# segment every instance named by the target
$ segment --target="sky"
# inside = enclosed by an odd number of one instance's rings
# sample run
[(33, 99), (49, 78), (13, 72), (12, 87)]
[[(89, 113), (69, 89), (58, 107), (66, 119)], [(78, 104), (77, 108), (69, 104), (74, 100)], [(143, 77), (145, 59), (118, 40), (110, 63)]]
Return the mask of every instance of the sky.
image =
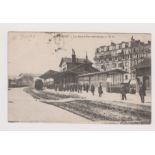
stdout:
[(87, 53), (89, 60), (94, 61), (93, 59), (95, 55), (95, 51), (99, 46), (108, 45), (112, 42), (117, 43), (124, 41), (130, 41), (132, 36), (137, 40), (140, 40), (146, 43), (149, 40), (151, 40), (151, 34), (136, 34), (130, 33), (126, 34), (106, 33), (66, 33), (44, 32), (9, 32), (8, 35), (8, 74), (11, 76), (15, 76), (21, 73), (25, 73), (42, 74), (51, 69), (54, 70), (59, 71), (59, 65), (62, 57), (71, 57), (72, 53), (72, 49), (74, 49), (77, 57), (81, 58), (85, 58)]

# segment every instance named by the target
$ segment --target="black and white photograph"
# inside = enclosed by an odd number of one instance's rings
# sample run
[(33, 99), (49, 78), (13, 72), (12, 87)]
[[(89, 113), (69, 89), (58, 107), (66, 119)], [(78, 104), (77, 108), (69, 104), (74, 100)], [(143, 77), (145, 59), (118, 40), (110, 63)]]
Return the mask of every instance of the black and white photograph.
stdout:
[(92, 32), (33, 32), (11, 31), (8, 34), (8, 123), (22, 123), (26, 122), (31, 123), (35, 123), (39, 122), (44, 123), (58, 123), (103, 124), (144, 124), (151, 125), (151, 66), (151, 33), (122, 33)]
[(1, 1), (0, 10), (0, 154), (5, 155), (43, 155), (103, 155), (129, 155), (133, 154), (140, 155), (154, 155), (155, 151), (154, 146), (155, 132), (155, 80), (155, 17), (154, 1), (137, 1), (133, 0), (127, 1), (120, 0), (116, 1), (112, 0), (80, 0), (76, 1), (70, 0), (48, 0), (44, 1), (26, 0), (16, 0), (12, 1), (7, 0)]

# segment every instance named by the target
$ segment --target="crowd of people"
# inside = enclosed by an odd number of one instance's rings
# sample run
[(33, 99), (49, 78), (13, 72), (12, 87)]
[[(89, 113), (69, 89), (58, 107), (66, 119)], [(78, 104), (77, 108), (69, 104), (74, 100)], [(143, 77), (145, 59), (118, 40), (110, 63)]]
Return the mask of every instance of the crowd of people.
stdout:
[[(67, 85), (64, 87), (63, 87), (59, 85), (57, 85), (54, 87), (57, 92), (57, 90), (62, 91), (66, 91), (75, 92), (82, 93), (84, 91), (88, 93), (90, 90), (92, 94), (94, 97), (95, 91), (96, 93), (96, 88), (94, 84), (88, 85), (90, 84), (82, 84), (84, 85), (77, 84), (73, 84), (71, 85)], [(145, 85), (141, 82), (139, 85), (139, 95), (142, 103), (146, 102), (145, 101), (146, 91)], [(129, 92), (127, 86), (123, 85), (121, 85), (120, 90), (120, 91), (122, 98), (120, 99), (124, 100), (127, 100), (127, 93)], [(101, 84), (102, 83), (100, 83), (97, 89), (98, 95), (100, 97), (102, 96), (103, 92), (103, 88)]]
[[(66, 91), (75, 92), (82, 93), (84, 91), (88, 93), (90, 90), (92, 94), (94, 97), (95, 89), (96, 89), (94, 84), (88, 85), (90, 84), (82, 84), (84, 85), (78, 84), (73, 84), (71, 85), (67, 85), (64, 87), (59, 85), (55, 85), (54, 89), (57, 91), (57, 90), (62, 91)], [(101, 97), (103, 93), (103, 89), (101, 84), (99, 84), (98, 89), (98, 93), (100, 98)]]

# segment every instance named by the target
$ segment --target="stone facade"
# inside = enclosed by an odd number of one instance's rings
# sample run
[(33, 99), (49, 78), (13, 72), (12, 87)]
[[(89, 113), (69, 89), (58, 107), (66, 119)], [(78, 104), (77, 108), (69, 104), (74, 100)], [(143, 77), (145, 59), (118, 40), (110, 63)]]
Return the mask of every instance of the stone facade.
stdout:
[(94, 59), (96, 67), (101, 71), (106, 71), (114, 69), (121, 69), (127, 72), (128, 73), (124, 74), (124, 81), (128, 82), (129, 80), (137, 78), (134, 72), (132, 72), (132, 69), (138, 64), (143, 61), (146, 57), (150, 57), (151, 53), (151, 42), (149, 41), (146, 43), (139, 41), (141, 40), (135, 40), (132, 36), (131, 41), (127, 42), (122, 42), (118, 44), (112, 43), (108, 46), (102, 46), (97, 48), (96, 50)]

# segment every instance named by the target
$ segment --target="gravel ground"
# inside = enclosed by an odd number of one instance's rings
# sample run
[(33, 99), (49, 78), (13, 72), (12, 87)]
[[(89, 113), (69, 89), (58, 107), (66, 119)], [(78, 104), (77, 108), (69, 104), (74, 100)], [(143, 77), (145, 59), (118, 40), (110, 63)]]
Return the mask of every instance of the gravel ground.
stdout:
[[(148, 112), (132, 109), (120, 108), (107, 105), (100, 102), (96, 102), (88, 100), (75, 100), (75, 101), (59, 103), (53, 102), (47, 104), (49, 104), (54, 105), (61, 108), (74, 113), (81, 116), (86, 118), (92, 121), (107, 121), (112, 123), (129, 124), (149, 124), (151, 119), (150, 112)], [(46, 104), (46, 101), (45, 102)]]
[(40, 98), (47, 99), (57, 100), (61, 99), (72, 98), (81, 98), (79, 96), (75, 94), (76, 95), (72, 95), (60, 94), (58, 91), (57, 93), (53, 93), (48, 91), (49, 92), (42, 91), (38, 91), (34, 89), (30, 88), (25, 88), (24, 91), (30, 94), (34, 97), (40, 99)]
[[(29, 91), (25, 90), (29, 93), (36, 98), (45, 99), (41, 102), (47, 103), (66, 110), (73, 113), (88, 119), (94, 122), (101, 122), (106, 123), (106, 122), (110, 123), (129, 124), (150, 124), (151, 120), (151, 110), (150, 106), (136, 105), (124, 103), (124, 104), (116, 102), (112, 103), (110, 103), (102, 101), (94, 101), (86, 99), (80, 99), (80, 101), (78, 96), (73, 96), (74, 100), (61, 102), (60, 101), (65, 98), (69, 98), (72, 96), (67, 95), (48, 93), (48, 97), (46, 98), (47, 97), (41, 94), (47, 93), (40, 91), (42, 92), (31, 91), (33, 90), (29, 89), (27, 90)], [(54, 100), (55, 101), (50, 101), (50, 99)]]

